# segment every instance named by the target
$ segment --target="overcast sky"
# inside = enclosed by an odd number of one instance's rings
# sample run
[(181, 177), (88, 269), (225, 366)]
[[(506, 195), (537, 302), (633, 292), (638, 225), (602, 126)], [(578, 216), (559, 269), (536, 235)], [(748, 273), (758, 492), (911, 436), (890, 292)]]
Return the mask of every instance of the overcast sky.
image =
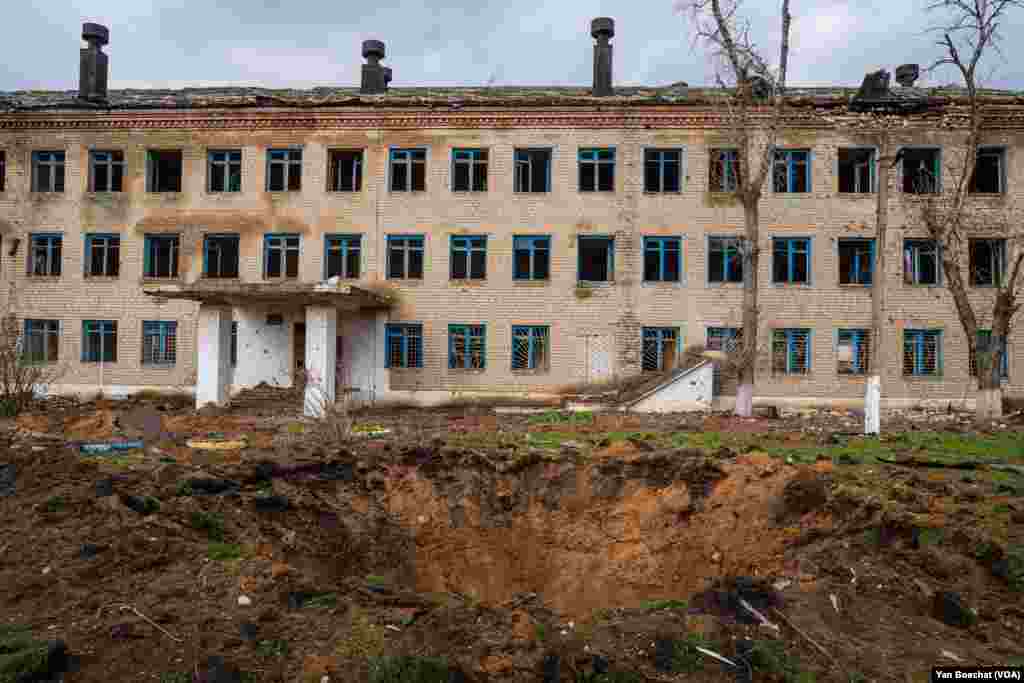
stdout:
[[(9, 0), (4, 10), (5, 37), (0, 42), (0, 90), (77, 88), (81, 22), (90, 20), (110, 27), (110, 87), (172, 87), (222, 85), (260, 85), (269, 87), (358, 86), (361, 40), (374, 37), (386, 42), (394, 86), (511, 85), (587, 85), (591, 82), (592, 54), (589, 20), (598, 15), (616, 19), (614, 80), (617, 85), (662, 85), (684, 80), (692, 85), (711, 83), (713, 70), (701, 46), (694, 47), (689, 18), (674, 10), (674, 0), (595, 0), (586, 3), (569, 0), (519, 0), (501, 3), (479, 0), (146, 0)], [(791, 0), (794, 19), (789, 83), (809, 85), (858, 85), (866, 71), (911, 62), (928, 63), (939, 54), (932, 36), (923, 33), (931, 18), (923, 10), (927, 0)], [(1003, 56), (987, 63), (987, 85), (1024, 89), (1024, 40), (1024, 9), (1005, 21)], [(778, 0), (746, 0), (748, 14), (754, 21), (756, 34), (769, 50), (778, 31)], [(954, 73), (944, 72), (919, 83), (954, 82)]]

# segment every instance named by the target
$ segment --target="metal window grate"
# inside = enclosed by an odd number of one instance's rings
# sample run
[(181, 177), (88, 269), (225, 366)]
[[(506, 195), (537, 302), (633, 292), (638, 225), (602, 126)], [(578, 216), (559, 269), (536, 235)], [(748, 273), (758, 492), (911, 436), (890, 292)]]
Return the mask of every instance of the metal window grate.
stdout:
[(172, 321), (144, 321), (143, 326), (143, 336), (142, 363), (146, 365), (174, 365), (176, 361), (176, 341), (177, 323)]
[(512, 370), (534, 370), (547, 369), (549, 365), (549, 328), (545, 326), (512, 326)]
[(422, 325), (416, 324), (389, 324), (386, 329), (386, 368), (421, 368), (423, 363), (423, 352)]
[(807, 374), (810, 370), (810, 330), (802, 328), (773, 329), (772, 340), (772, 374)]
[(866, 329), (840, 329), (837, 334), (837, 374), (852, 375), (864, 375), (870, 370), (870, 347), (871, 331)]
[(486, 358), (485, 325), (449, 325), (449, 369), (484, 369)]
[(674, 367), (678, 364), (679, 346), (679, 335), (678, 328), (672, 327), (645, 327), (642, 331), (642, 369), (646, 371), (663, 371)]
[(910, 376), (933, 376), (941, 374), (941, 330), (904, 330), (903, 364), (903, 374)]

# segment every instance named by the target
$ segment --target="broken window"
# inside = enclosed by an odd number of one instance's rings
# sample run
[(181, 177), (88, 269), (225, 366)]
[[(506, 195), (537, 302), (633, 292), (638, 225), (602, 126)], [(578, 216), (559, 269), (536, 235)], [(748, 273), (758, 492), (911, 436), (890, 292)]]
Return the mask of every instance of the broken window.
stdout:
[(578, 241), (579, 258), (578, 263), (578, 280), (586, 282), (606, 282), (614, 280), (614, 239), (609, 237), (587, 236), (579, 236)]
[(112, 363), (117, 361), (117, 321), (101, 320), (84, 320), (83, 325), (83, 331), (82, 362)]
[(773, 329), (772, 334), (772, 374), (809, 374), (811, 358), (810, 343), (811, 330), (804, 328), (789, 328), (785, 329)]
[(903, 374), (917, 376), (932, 376), (941, 374), (941, 330), (911, 330), (904, 330)]
[(811, 191), (811, 168), (810, 161), (811, 155), (809, 150), (776, 150), (774, 154), (772, 175), (773, 179), (773, 192), (778, 193), (805, 193)]
[(651, 193), (679, 193), (681, 188), (681, 169), (682, 149), (646, 149), (644, 153), (644, 191)]
[(713, 283), (743, 283), (743, 268), (742, 239), (735, 237), (708, 237), (708, 282)]
[(4, 150), (0, 150), (0, 193), (5, 192), (6, 170), (6, 154)]
[(514, 180), (514, 192), (521, 193), (541, 193), (550, 191), (551, 149), (515, 149), (514, 154), (515, 171)]
[(458, 192), (485, 192), (487, 188), (488, 162), (488, 149), (453, 149), (452, 190)]
[(971, 239), (969, 243), (969, 258), (970, 278), (972, 286), (1001, 286), (1004, 280), (1006, 265), (1006, 239)]
[(390, 190), (394, 192), (411, 191), (425, 191), (426, 150), (421, 148), (413, 149), (392, 149), (390, 153), (390, 165), (391, 175)]
[(60, 193), (64, 191), (65, 177), (65, 151), (40, 151), (32, 153), (33, 172), (32, 177), (32, 192), (49, 192)]
[(157, 235), (151, 234), (144, 237), (144, 277), (151, 278), (178, 278), (178, 271), (180, 240), (179, 235)]
[(991, 330), (978, 330), (976, 338), (976, 351), (969, 356), (970, 374), (973, 378), (978, 376), (978, 359), (981, 358), (981, 372), (988, 372), (994, 362), (998, 362), (1000, 367), (1000, 379), (1008, 379), (1008, 364), (1007, 341), (1004, 336), (997, 352), (992, 341)]
[(550, 335), (548, 326), (536, 326), (514, 325), (512, 329), (512, 370), (540, 370), (549, 368), (549, 341)]
[(808, 284), (810, 280), (811, 241), (807, 238), (773, 238), (773, 283), (780, 284)]
[(550, 276), (550, 236), (515, 236), (513, 239), (514, 255), (513, 279), (518, 280), (548, 280)]
[(330, 150), (329, 155), (329, 181), (328, 190), (336, 192), (361, 192), (363, 157), (363, 150)]
[(936, 148), (905, 148), (901, 150), (902, 158), (902, 192), (912, 194), (931, 194), (939, 191), (941, 176), (941, 160), (940, 150)]
[(386, 328), (386, 341), (385, 360), (387, 368), (421, 368), (423, 364), (423, 337), (421, 324), (388, 324)]
[(225, 192), (241, 192), (242, 154), (241, 150), (210, 150), (208, 154), (208, 192), (214, 193)]
[(978, 149), (975, 168), (971, 178), (970, 192), (980, 194), (1000, 194), (1005, 192), (1005, 182), (1006, 178), (1005, 167), (1006, 149), (999, 147), (982, 147)]
[(870, 330), (864, 329), (839, 329), (837, 333), (837, 373), (845, 375), (865, 375), (869, 369), (870, 349)]
[(176, 361), (176, 341), (177, 323), (173, 321), (143, 321), (143, 334), (142, 365), (174, 365)]
[(274, 234), (267, 234), (264, 240), (264, 277), (268, 279), (277, 278), (298, 278), (300, 250), (300, 239), (299, 235)]
[(27, 362), (35, 364), (53, 363), (59, 361), (60, 320), (47, 320), (25, 319), (25, 355)]
[(301, 190), (302, 167), (302, 149), (269, 149), (267, 155), (267, 190), (271, 192), (296, 191)]
[(387, 258), (387, 277), (393, 279), (422, 279), (424, 263), (424, 238), (420, 236), (387, 236), (388, 249)]
[(935, 240), (904, 240), (904, 283), (910, 285), (937, 285), (939, 281), (939, 266), (938, 249)]
[(338, 277), (345, 279), (356, 279), (360, 278), (361, 256), (361, 235), (330, 235), (325, 238), (326, 255), (325, 259), (326, 267), (325, 278)]
[(578, 153), (579, 179), (579, 192), (613, 192), (614, 185), (615, 149), (580, 149)]
[(237, 278), (239, 274), (239, 236), (235, 234), (209, 234), (204, 237), (204, 266), (203, 275), (207, 278)]
[(123, 181), (125, 165), (123, 151), (90, 151), (89, 187), (91, 192), (123, 192)]
[(230, 331), (230, 346), (229, 350), (230, 362), (231, 367), (237, 367), (238, 351), (238, 321), (232, 321)]
[(148, 150), (147, 155), (147, 192), (182, 192), (183, 156), (181, 150)]
[(662, 371), (670, 369), (677, 365), (680, 340), (677, 327), (643, 327), (642, 332), (642, 370), (647, 371)]
[(485, 365), (486, 348), (485, 339), (485, 325), (449, 325), (449, 358), (448, 365), (449, 369), (483, 369)]
[(117, 277), (119, 273), (120, 239), (119, 235), (113, 234), (90, 234), (85, 236), (85, 276), (90, 277)]
[(30, 239), (30, 252), (28, 256), (28, 274), (32, 276), (50, 276), (55, 277), (61, 275), (62, 251), (62, 236), (58, 234), (31, 234)]
[(838, 243), (839, 257), (839, 284), (871, 285), (874, 261), (874, 239), (840, 239)]
[(709, 192), (735, 192), (738, 188), (740, 180), (740, 168), (738, 158), (738, 151), (734, 149), (712, 149), (710, 153), (709, 174)]
[(644, 237), (644, 281), (651, 282), (680, 282), (682, 269), (682, 239), (678, 237)]
[(450, 276), (452, 280), (473, 279), (485, 279), (486, 273), (487, 240), (485, 236), (451, 236), (451, 267)]
[(870, 193), (874, 191), (875, 159), (875, 150), (870, 148), (840, 148), (838, 151), (839, 193)]

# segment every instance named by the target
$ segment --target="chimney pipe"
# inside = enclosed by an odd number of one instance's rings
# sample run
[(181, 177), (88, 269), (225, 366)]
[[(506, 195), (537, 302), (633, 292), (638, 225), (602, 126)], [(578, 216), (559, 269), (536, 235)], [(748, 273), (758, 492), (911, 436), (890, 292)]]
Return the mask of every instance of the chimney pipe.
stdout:
[(594, 70), (592, 94), (596, 96), (608, 96), (613, 94), (612, 79), (612, 45), (608, 42), (614, 35), (614, 19), (607, 17), (601, 17), (591, 20), (591, 35), (596, 41), (594, 48)]
[(80, 75), (79, 98), (95, 102), (105, 102), (107, 98), (108, 70), (108, 57), (103, 51), (103, 46), (109, 43), (109, 29), (103, 25), (92, 23), (84, 23), (82, 29), (82, 39), (88, 43), (88, 47), (80, 49)]
[(382, 94), (386, 92), (388, 83), (391, 79), (391, 69), (380, 64), (380, 60), (385, 59), (385, 44), (380, 40), (363, 40), (362, 49), (362, 56), (367, 59), (367, 64), (362, 65), (362, 76), (360, 90), (361, 94)]

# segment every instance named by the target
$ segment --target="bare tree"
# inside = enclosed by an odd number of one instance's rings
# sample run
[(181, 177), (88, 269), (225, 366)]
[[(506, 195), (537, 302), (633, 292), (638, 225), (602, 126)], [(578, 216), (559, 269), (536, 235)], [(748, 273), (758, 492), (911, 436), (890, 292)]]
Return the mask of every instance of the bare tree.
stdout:
[[(1019, 219), (1004, 202), (985, 197), (976, 192), (975, 175), (978, 168), (978, 148), (987, 141), (984, 126), (986, 103), (979, 87), (979, 69), (983, 59), (999, 52), (1001, 22), (1012, 8), (1024, 6), (1024, 0), (934, 0), (928, 10), (945, 15), (942, 23), (935, 29), (939, 36), (938, 43), (944, 54), (929, 69), (950, 65), (957, 70), (966, 90), (966, 101), (954, 98), (946, 115), (956, 127), (963, 128), (963, 118), (967, 119), (961, 147), (952, 149), (948, 164), (952, 183), (939, 185), (916, 206), (917, 219), (939, 246), (943, 273), (975, 364), (978, 385), (977, 414), (979, 419), (997, 418), (1002, 415), (1001, 371), (1008, 333), (1020, 308), (1024, 231)], [(1005, 239), (1004, 255), (991, 274), (992, 296), (969, 296), (965, 273), (970, 267), (972, 237)], [(979, 313), (975, 308), (991, 305), (991, 331), (979, 345)]]
[(723, 108), (729, 119), (729, 135), (737, 150), (738, 171), (735, 186), (735, 194), (744, 211), (744, 239), (741, 246), (743, 269), (743, 322), (742, 349), (738, 355), (738, 381), (735, 413), (742, 416), (751, 416), (758, 345), (759, 308), (758, 303), (758, 269), (760, 250), (760, 203), (768, 174), (775, 157), (774, 145), (783, 117), (791, 19), (788, 0), (782, 0), (779, 64), (774, 69), (760, 53), (751, 35), (751, 22), (740, 15), (743, 0), (681, 0), (677, 7), (692, 16), (698, 41), (705, 45), (719, 64), (716, 80), (723, 97)]
[(14, 416), (29, 406), (38, 395), (46, 393), (63, 373), (63, 367), (59, 362), (59, 330), (47, 326), (60, 324), (55, 321), (38, 321), (42, 326), (29, 329), (14, 311), (16, 296), (12, 288), (0, 309), (0, 415)]

